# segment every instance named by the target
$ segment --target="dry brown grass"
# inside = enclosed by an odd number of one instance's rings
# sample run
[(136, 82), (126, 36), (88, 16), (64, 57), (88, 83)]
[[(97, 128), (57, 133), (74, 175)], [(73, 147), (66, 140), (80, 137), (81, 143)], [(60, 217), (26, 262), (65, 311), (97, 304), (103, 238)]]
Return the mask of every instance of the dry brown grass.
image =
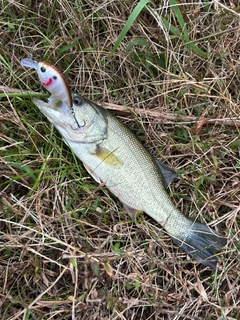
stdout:
[[(169, 35), (168, 30), (160, 25), (149, 12), (143, 10), (112, 57), (110, 53), (120, 32), (138, 1), (72, 1), (62, 0), (37, 2), (33, 1), (2, 1), (0, 28), (1, 42), (0, 53), (1, 87), (0, 120), (0, 319), (171, 319), (240, 319), (240, 272), (239, 239), (240, 185), (239, 181), (240, 155), (239, 103), (240, 74), (239, 63), (240, 49), (238, 1), (215, 1), (207, 12), (200, 1), (185, 2), (180, 8), (186, 22), (190, 39), (210, 56), (205, 58), (188, 49), (183, 40)], [(42, 92), (35, 73), (21, 68), (19, 61), (32, 53), (36, 60), (48, 60), (64, 71), (72, 90), (115, 109), (120, 106), (119, 116), (138, 136), (153, 155), (162, 159), (182, 175), (170, 186), (172, 198), (182, 212), (207, 223), (228, 236), (229, 243), (221, 257), (223, 263), (215, 273), (195, 263), (177, 247), (156, 223), (143, 214), (136, 224), (124, 213), (121, 204), (104, 189), (97, 186), (63, 143), (60, 136), (31, 103), (29, 98), (14, 90), (32, 90)], [(167, 1), (155, 2), (151, 6), (181, 31), (176, 18)], [(133, 45), (130, 50), (129, 45), (136, 37), (147, 40), (150, 46)], [(160, 52), (165, 57), (166, 69), (162, 68), (157, 59)]]

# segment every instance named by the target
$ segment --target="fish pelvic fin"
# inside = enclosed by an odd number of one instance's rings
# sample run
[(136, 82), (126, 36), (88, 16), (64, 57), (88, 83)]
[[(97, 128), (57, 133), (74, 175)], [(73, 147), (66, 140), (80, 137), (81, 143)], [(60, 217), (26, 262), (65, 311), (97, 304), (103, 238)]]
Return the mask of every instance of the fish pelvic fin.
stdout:
[(124, 208), (132, 220), (136, 220), (136, 217), (137, 213), (141, 211), (142, 210), (134, 208), (123, 202), (122, 203), (122, 204)]
[(185, 238), (181, 240), (173, 238), (174, 243), (176, 244), (191, 256), (195, 260), (200, 261), (204, 265), (209, 267), (215, 271), (218, 261), (218, 259), (215, 255), (216, 252), (222, 248), (227, 244), (227, 239), (223, 235), (212, 229), (206, 225), (198, 222), (191, 221), (192, 225), (191, 225), (189, 234)]

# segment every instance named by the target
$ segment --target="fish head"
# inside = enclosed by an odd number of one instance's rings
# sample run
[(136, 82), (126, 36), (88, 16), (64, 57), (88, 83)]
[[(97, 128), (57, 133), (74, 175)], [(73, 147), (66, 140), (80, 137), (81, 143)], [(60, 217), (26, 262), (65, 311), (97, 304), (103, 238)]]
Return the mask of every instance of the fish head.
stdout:
[(52, 96), (46, 101), (35, 98), (33, 98), (33, 102), (39, 109), (48, 119), (59, 131), (65, 139), (65, 140), (69, 142), (82, 143), (88, 143), (99, 142), (107, 137), (107, 119), (104, 114), (97, 108), (98, 106), (77, 94), (72, 94), (72, 106), (70, 107), (59, 99), (56, 99)]
[(89, 130), (89, 128), (97, 124), (97, 117), (99, 114), (98, 110), (93, 103), (89, 101), (81, 96), (77, 94), (73, 94), (72, 100), (73, 102), (71, 110), (73, 116), (75, 120), (77, 125), (76, 130), (83, 128), (85, 130)]

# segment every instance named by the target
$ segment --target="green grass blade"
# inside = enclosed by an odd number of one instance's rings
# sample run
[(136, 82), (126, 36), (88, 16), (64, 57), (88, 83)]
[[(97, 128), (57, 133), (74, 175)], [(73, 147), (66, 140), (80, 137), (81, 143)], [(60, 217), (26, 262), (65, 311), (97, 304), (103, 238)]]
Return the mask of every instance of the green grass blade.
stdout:
[[(169, 0), (169, 4), (171, 5), (171, 8), (181, 28), (182, 32), (182, 34), (180, 34), (180, 37), (187, 46), (189, 50), (192, 50), (200, 56), (204, 58), (207, 58), (208, 55), (196, 45), (191, 43), (187, 28), (183, 16), (176, 0)], [(173, 26), (171, 26), (172, 31), (174, 31), (175, 36), (177, 32)]]
[[(178, 6), (176, 11), (176, 6), (173, 6), (174, 10), (175, 10), (174, 15), (178, 14), (178, 15), (177, 19), (183, 31), (183, 34), (165, 18), (157, 14), (152, 9), (148, 7), (148, 11), (157, 19), (162, 22), (162, 24), (166, 27), (168, 31), (176, 37), (180, 39), (187, 45), (189, 50), (191, 49), (192, 50), (200, 56), (204, 58), (208, 58), (208, 54), (202, 50), (197, 46), (193, 43), (192, 43), (190, 39), (187, 31), (185, 22), (184, 22), (182, 14), (179, 15), (180, 10), (179, 10)], [(177, 3), (176, 2), (175, 0), (170, 0), (173, 2)]]
[(182, 38), (181, 34), (178, 29), (171, 24), (168, 20), (162, 17), (161, 16), (161, 20), (167, 29), (168, 30), (178, 38)]
[(130, 52), (131, 48), (136, 45), (148, 48), (152, 45), (148, 42), (148, 41), (143, 38), (142, 38), (136, 37), (138, 38), (132, 39), (134, 40), (130, 42), (126, 48), (126, 51), (129, 52)]
[(207, 58), (207, 54), (197, 46), (191, 43), (184, 19), (182, 14), (180, 10), (176, 0), (169, 0), (169, 5), (170, 3), (173, 12), (178, 21), (179, 24), (182, 30), (182, 34), (183, 33), (181, 37), (182, 39), (188, 47), (190, 49), (191, 49), (200, 56), (204, 58)]
[(114, 54), (115, 50), (116, 51), (120, 44), (123, 39), (129, 30), (140, 13), (145, 6), (150, 2), (152, 2), (149, 0), (140, 0), (140, 1), (134, 9), (130, 16), (129, 17), (124, 27), (120, 33), (118, 38), (113, 48), (111, 53)]
[(171, 5), (171, 8), (182, 30), (183, 35), (182, 38), (183, 38), (185, 43), (190, 41), (190, 40), (186, 26), (186, 24), (184, 20), (183, 16), (180, 10), (176, 0), (169, 0), (169, 4)]
[(207, 58), (208, 56), (208, 54), (202, 50), (197, 46), (194, 44), (190, 42), (189, 45), (190, 48), (196, 53), (200, 56), (204, 58)]
[(1, 90), (5, 90), (5, 92), (1, 93), (0, 94), (0, 98), (4, 98), (8, 97), (8, 98), (12, 97), (16, 97), (19, 101), (20, 99), (18, 98), (23, 97), (31, 98), (34, 97), (41, 98), (45, 98), (49, 97), (49, 94), (36, 92), (21, 92), (16, 90), (16, 92), (7, 92), (8, 88), (6, 87), (0, 87), (0, 93), (1, 91)]
[(9, 162), (9, 165), (14, 168), (16, 168), (24, 172), (28, 175), (29, 175), (33, 182), (36, 182), (37, 179), (35, 175), (33, 170), (26, 164), (17, 163), (13, 163)]

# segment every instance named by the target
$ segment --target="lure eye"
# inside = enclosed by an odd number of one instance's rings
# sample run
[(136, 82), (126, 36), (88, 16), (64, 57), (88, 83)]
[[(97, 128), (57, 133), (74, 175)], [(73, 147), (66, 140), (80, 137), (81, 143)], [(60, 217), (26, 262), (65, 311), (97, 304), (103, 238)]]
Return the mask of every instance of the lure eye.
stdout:
[(75, 96), (73, 99), (73, 104), (76, 106), (81, 106), (83, 103), (83, 99), (79, 96)]
[(46, 68), (42, 66), (40, 69), (42, 73), (43, 71), (43, 74), (46, 70)]
[(53, 77), (54, 80), (57, 80), (57, 76), (55, 74)]

